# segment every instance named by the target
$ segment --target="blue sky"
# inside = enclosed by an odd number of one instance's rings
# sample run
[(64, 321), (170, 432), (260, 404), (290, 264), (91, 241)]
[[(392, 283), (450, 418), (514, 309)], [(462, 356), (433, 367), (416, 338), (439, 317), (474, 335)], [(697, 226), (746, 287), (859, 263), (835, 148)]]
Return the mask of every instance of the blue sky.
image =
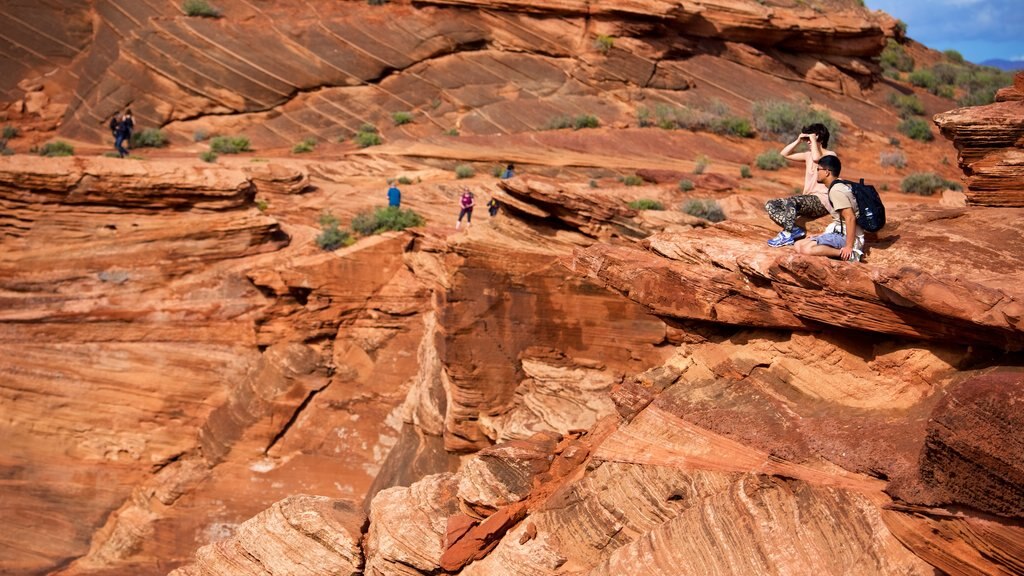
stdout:
[(865, 0), (867, 7), (871, 9), (880, 9), (901, 20), (907, 24), (909, 37), (931, 48), (939, 50), (956, 49), (969, 61), (980, 62), (994, 58), (1024, 61), (1024, 0)]

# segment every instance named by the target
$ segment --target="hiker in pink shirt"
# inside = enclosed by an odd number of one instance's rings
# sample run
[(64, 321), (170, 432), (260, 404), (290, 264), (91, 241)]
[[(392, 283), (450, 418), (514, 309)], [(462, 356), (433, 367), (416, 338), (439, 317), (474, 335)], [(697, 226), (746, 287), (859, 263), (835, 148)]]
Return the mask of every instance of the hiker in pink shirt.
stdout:
[(461, 208), (455, 229), (460, 229), (463, 217), (465, 216), (467, 220), (467, 229), (471, 225), (472, 213), (475, 202), (473, 193), (467, 188), (462, 188), (463, 192), (460, 201)]

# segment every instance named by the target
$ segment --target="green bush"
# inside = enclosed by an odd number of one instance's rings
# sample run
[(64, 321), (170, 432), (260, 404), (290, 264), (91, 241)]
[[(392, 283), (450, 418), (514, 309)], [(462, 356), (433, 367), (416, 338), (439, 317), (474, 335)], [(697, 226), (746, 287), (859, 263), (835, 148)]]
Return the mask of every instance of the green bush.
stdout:
[(604, 54), (607, 54), (614, 47), (615, 39), (614, 37), (606, 35), (598, 35), (596, 38), (594, 43), (595, 49)]
[(131, 140), (131, 145), (133, 148), (154, 147), (159, 148), (168, 145), (168, 140), (161, 130), (157, 129), (145, 129), (132, 135)]
[(966, 94), (957, 101), (960, 106), (970, 106), (985, 105), (994, 102), (995, 92), (1000, 88), (1011, 85), (1013, 81), (1013, 73), (1003, 71), (992, 67), (971, 65), (960, 74), (957, 79), (957, 86)]
[(14, 138), (19, 135), (19, 131), (16, 127), (9, 125), (3, 126), (2, 135), (3, 140), (9, 140)]
[(316, 138), (312, 137), (309, 137), (300, 142), (293, 146), (292, 153), (296, 154), (307, 153), (311, 152), (316, 148), (317, 142)]
[(218, 155), (217, 153), (211, 150), (203, 152), (199, 154), (200, 159), (205, 162), (210, 163), (216, 162)]
[(336, 249), (345, 245), (350, 245), (354, 241), (349, 232), (341, 229), (337, 218), (330, 213), (326, 212), (321, 215), (319, 221), (321, 228), (321, 232), (317, 237), (315, 241), (320, 248), (324, 250), (331, 251)]
[(914, 68), (914, 60), (899, 43), (892, 39), (889, 39), (885, 48), (880, 55), (880, 62), (883, 69), (894, 70), (904, 72), (911, 72)]
[(956, 64), (964, 64), (965, 60), (961, 53), (956, 50), (952, 49), (948, 49), (942, 52), (947, 60)]
[(451, 136), (459, 136), (459, 132), (457, 128), (452, 128), (445, 132), (446, 135)]
[(710, 162), (706, 155), (702, 155), (696, 160), (693, 172), (696, 176), (697, 175), (703, 174)]
[(625, 186), (635, 186), (644, 185), (645, 181), (640, 176), (633, 174), (635, 175), (629, 175), (622, 178), (621, 181)]
[(783, 142), (791, 141), (801, 130), (805, 126), (815, 123), (820, 123), (826, 126), (830, 133), (830, 145), (838, 141), (839, 133), (839, 125), (828, 112), (814, 109), (806, 102), (800, 103), (776, 100), (757, 101), (753, 106), (754, 124), (764, 139), (773, 139)]
[(905, 119), (917, 115), (923, 115), (925, 111), (923, 105), (915, 94), (904, 95), (894, 92), (888, 97), (888, 102), (896, 107), (901, 118)]
[(637, 123), (639, 127), (647, 127), (652, 125), (650, 119), (651, 111), (647, 107), (643, 106), (638, 108), (636, 113), (637, 115)]
[(777, 150), (769, 150), (757, 156), (755, 162), (756, 166), (761, 170), (774, 171), (778, 170), (787, 165), (787, 159)]
[(424, 219), (411, 209), (401, 209), (397, 207), (378, 207), (374, 212), (360, 212), (353, 218), (351, 226), (354, 231), (364, 236), (368, 236), (390, 230), (399, 231), (412, 227), (421, 226), (425, 223)]
[(265, 199), (260, 198), (255, 200), (255, 205), (260, 212), (265, 212), (269, 207), (269, 202)]
[(713, 121), (710, 127), (710, 131), (717, 134), (726, 135), (730, 135), (745, 138), (752, 138), (754, 135), (754, 130), (749, 120), (743, 118), (731, 116), (718, 118)]
[(650, 199), (639, 199), (628, 202), (628, 206), (634, 210), (664, 210), (663, 204), (658, 201)]
[(398, 178), (397, 182), (402, 185), (408, 185), (412, 184), (412, 182), (409, 178), (405, 176), (402, 176)]
[(903, 193), (914, 194), (925, 196), (931, 196), (938, 190), (948, 188), (956, 189), (959, 185), (956, 183), (947, 181), (937, 174), (929, 172), (930, 173), (915, 173), (905, 177), (901, 183), (901, 190)]
[(902, 121), (898, 126), (898, 130), (903, 134), (913, 139), (921, 141), (929, 141), (933, 140), (934, 136), (927, 121), (919, 118), (909, 118)]
[(934, 93), (937, 89), (938, 85), (938, 81), (934, 73), (928, 69), (917, 69), (910, 73), (908, 77), (908, 80), (912, 85), (925, 88)]
[(475, 173), (475, 169), (471, 165), (467, 164), (461, 164), (455, 167), (455, 173), (458, 179), (463, 179), (472, 177)]
[(413, 116), (410, 112), (401, 111), (399, 112), (394, 112), (392, 115), (393, 124), (397, 126), (406, 124), (412, 122)]
[(906, 165), (906, 158), (903, 152), (897, 150), (884, 152), (880, 153), (880, 165), (883, 167), (889, 167), (904, 168)]
[(687, 179), (682, 179), (678, 184), (678, 188), (680, 191), (687, 192), (693, 190), (695, 186), (691, 180)]
[(688, 214), (714, 222), (720, 222), (725, 220), (725, 215), (720, 206), (715, 200), (689, 199), (681, 207), (682, 211)]
[(364, 130), (369, 125), (364, 125), (356, 135), (355, 134), (354, 140), (360, 148), (365, 148), (382, 144), (382, 140), (375, 127), (369, 126), (372, 130)]
[(250, 143), (249, 139), (243, 136), (218, 136), (210, 139), (210, 150), (218, 154), (235, 154), (246, 151), (250, 151)]
[(595, 128), (599, 126), (599, 119), (592, 115), (581, 114), (575, 117), (572, 117), (563, 115), (557, 116), (549, 121), (542, 129), (549, 130), (554, 130), (568, 128), (573, 128), (575, 131), (583, 128)]
[(188, 17), (198, 17), (219, 18), (221, 14), (220, 10), (212, 6), (205, 0), (185, 0), (182, 5), (182, 9)]
[(656, 125), (661, 128), (669, 130), (674, 129), (686, 129), (696, 131), (706, 131), (718, 134), (745, 137), (753, 137), (754, 130), (749, 120), (744, 118), (732, 115), (727, 106), (716, 100), (706, 107), (700, 108), (686, 106), (676, 107), (665, 104), (657, 104), (653, 112), (654, 118), (651, 118), (651, 110), (642, 106), (637, 112), (639, 126), (647, 126)]
[(740, 169), (740, 177), (743, 179), (747, 179), (752, 178), (750, 167), (747, 165), (743, 165)]
[(73, 146), (66, 142), (59, 140), (46, 143), (39, 151), (39, 155), (47, 157), (72, 156), (74, 152)]
[(372, 6), (381, 6), (386, 4), (391, 0), (368, 0), (368, 4)]
[(589, 189), (590, 187), (591, 189), (598, 188), (599, 186), (596, 180), (592, 179), (588, 182)]

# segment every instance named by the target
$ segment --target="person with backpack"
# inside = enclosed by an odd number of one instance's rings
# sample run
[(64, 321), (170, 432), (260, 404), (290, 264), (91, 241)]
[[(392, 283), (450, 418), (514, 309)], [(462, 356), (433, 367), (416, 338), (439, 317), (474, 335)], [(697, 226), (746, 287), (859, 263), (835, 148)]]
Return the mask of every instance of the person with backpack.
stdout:
[(491, 197), (487, 203), (487, 207), (490, 217), (494, 217), (498, 214), (499, 208), (499, 204), (496, 198)]
[(501, 175), (501, 179), (504, 180), (510, 179), (514, 177), (514, 163), (508, 163), (505, 169)]
[[(828, 190), (816, 180), (818, 161), (825, 156), (836, 156), (835, 152), (827, 149), (830, 136), (829, 130), (824, 124), (816, 123), (803, 127), (798, 137), (781, 150), (780, 154), (789, 160), (803, 161), (805, 166), (803, 193), (791, 197), (769, 200), (764, 206), (770, 218), (783, 229), (777, 236), (767, 241), (770, 247), (779, 247), (789, 245), (806, 236), (806, 231), (796, 225), (797, 218), (801, 216), (810, 219), (816, 219), (832, 213), (828, 201)], [(809, 148), (804, 152), (792, 152), (802, 142)]]
[(120, 158), (123, 158), (129, 154), (124, 145), (130, 138), (133, 122), (130, 116), (130, 110), (119, 118), (117, 124), (114, 128), (113, 132), (115, 140), (115, 148)]
[(858, 222), (861, 210), (851, 183), (838, 179), (842, 168), (841, 162), (836, 155), (822, 157), (819, 161), (816, 179), (826, 187), (830, 204), (834, 210), (833, 221), (825, 230), (823, 234), (810, 238), (802, 239), (795, 243), (794, 249), (801, 254), (830, 256), (853, 262), (859, 262), (863, 256), (864, 242), (864, 231)]
[(475, 203), (474, 195), (467, 187), (463, 187), (460, 202), (461, 209), (456, 226), (456, 230), (460, 230), (462, 220), (464, 216), (467, 218), (467, 230), (471, 224), (472, 214)]

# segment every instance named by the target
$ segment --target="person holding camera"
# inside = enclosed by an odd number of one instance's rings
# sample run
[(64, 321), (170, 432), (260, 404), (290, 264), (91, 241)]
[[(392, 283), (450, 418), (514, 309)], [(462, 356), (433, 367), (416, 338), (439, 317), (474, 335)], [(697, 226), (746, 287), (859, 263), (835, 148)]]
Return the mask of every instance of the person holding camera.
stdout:
[[(806, 236), (806, 231), (795, 224), (797, 219), (802, 216), (808, 219), (816, 219), (834, 213), (828, 198), (828, 190), (825, 185), (817, 181), (818, 161), (825, 156), (838, 156), (832, 151), (827, 149), (830, 136), (828, 128), (819, 122), (802, 128), (801, 132), (795, 140), (784, 147), (779, 153), (789, 160), (803, 161), (805, 165), (804, 187), (802, 193), (791, 197), (769, 200), (764, 206), (771, 220), (782, 227), (782, 231), (775, 237), (767, 241), (769, 246), (776, 247), (791, 245), (796, 241)], [(808, 150), (801, 152), (793, 152), (801, 144), (805, 144)]]

